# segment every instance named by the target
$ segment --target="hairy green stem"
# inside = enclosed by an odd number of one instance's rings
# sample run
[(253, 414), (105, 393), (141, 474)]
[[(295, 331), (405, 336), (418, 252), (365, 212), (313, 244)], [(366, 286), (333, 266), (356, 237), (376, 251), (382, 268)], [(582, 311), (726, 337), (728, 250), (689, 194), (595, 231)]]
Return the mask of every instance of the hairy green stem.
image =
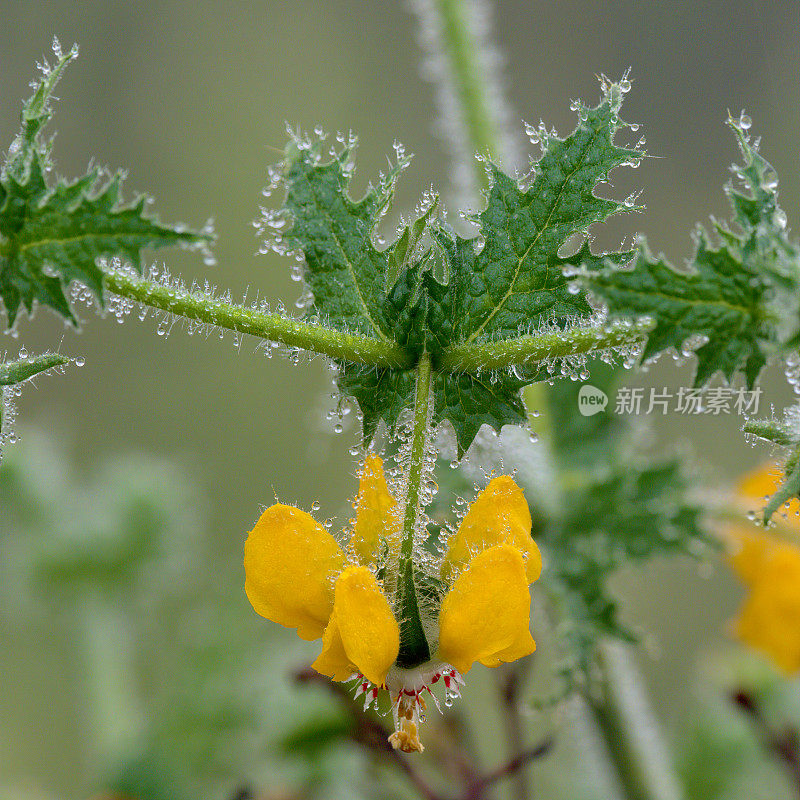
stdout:
[(17, 384), (51, 368), (62, 365), (68, 362), (70, 358), (54, 353), (46, 353), (34, 357), (21, 359), (5, 363), (0, 365), (0, 386)]
[[(450, 66), (454, 88), (462, 113), (467, 138), (472, 148), (480, 153), (488, 153), (497, 158), (498, 130), (489, 110), (487, 85), (483, 77), (483, 71), (478, 59), (478, 44), (469, 26), (464, 0), (433, 0), (442, 22), (443, 44)], [(488, 188), (488, 179), (481, 162), (474, 161), (474, 173), (477, 185), (482, 188)]]
[(408, 467), (408, 484), (404, 514), (399, 565), (399, 582), (403, 612), (401, 624), (401, 650), (397, 663), (403, 667), (412, 667), (429, 659), (430, 653), (420, 618), (415, 585), (413, 560), (414, 540), (420, 503), (421, 483), (425, 471), (424, 466), (427, 435), (430, 424), (430, 405), (432, 382), (432, 369), (430, 355), (423, 353), (417, 365), (417, 373), (413, 424), (411, 436)]
[(599, 696), (587, 698), (588, 704), (614, 767), (626, 800), (680, 800), (683, 795), (661, 738), (657, 722), (653, 714), (642, 686), (641, 678), (627, 647), (617, 643), (602, 642), (598, 649), (598, 660), (602, 676)]
[(437, 361), (437, 368), (443, 371), (473, 373), (483, 370), (507, 369), (514, 366), (528, 366), (552, 358), (579, 355), (638, 342), (652, 326), (647, 324), (632, 324), (625, 322), (616, 322), (604, 327), (590, 326), (578, 326), (561, 331), (533, 334), (510, 339), (474, 344), (458, 344), (445, 349)]
[(159, 284), (118, 271), (108, 270), (105, 274), (105, 286), (112, 293), (173, 314), (219, 327), (323, 354), (331, 358), (384, 367), (406, 369), (413, 367), (413, 359), (408, 352), (390, 342), (310, 324), (276, 314), (263, 313), (253, 309), (221, 301), (200, 293), (194, 293)]

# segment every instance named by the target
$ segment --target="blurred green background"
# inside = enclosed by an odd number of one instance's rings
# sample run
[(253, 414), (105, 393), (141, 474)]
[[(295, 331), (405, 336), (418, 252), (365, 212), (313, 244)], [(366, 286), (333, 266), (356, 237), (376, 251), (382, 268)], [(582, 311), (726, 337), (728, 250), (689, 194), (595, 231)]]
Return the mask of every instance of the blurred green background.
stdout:
[[(447, 194), (452, 166), (432, 129), (438, 115), (432, 86), (420, 77), (417, 20), (405, 4), (330, 2), (36, 2), (5, 2), (0, 37), (0, 142), (11, 143), (36, 60), (48, 55), (53, 34), (82, 50), (57, 91), (55, 159), (60, 174), (77, 176), (90, 161), (128, 170), (128, 192), (148, 191), (162, 219), (198, 226), (213, 216), (219, 237), (214, 268), (178, 251), (157, 257), (188, 281), (205, 278), (235, 296), (282, 298), (290, 308), (299, 291), (289, 278), (290, 260), (258, 255), (253, 227), (268, 164), (280, 159), (285, 123), (355, 131), (360, 137), (355, 184), (360, 188), (384, 166), (397, 138), (416, 156), (399, 185), (395, 210), (408, 212), (430, 183)], [(281, 358), (266, 359), (251, 340), (188, 337), (177, 325), (169, 337), (155, 336), (156, 323), (129, 318), (123, 325), (85, 309), (80, 336), (44, 312), (18, 326), (19, 338), (5, 337), (0, 345), (14, 355), (22, 344), (32, 353), (54, 346), (87, 362), (26, 388), (18, 403), (22, 450), (43, 431), (61, 448), (53, 458), (81, 484), (118, 453), (137, 453), (176, 466), (204, 508), (194, 531), (182, 530), (184, 568), (197, 556), (216, 566), (214, 583), (198, 594), (217, 599), (235, 616), (254, 617), (242, 591), (241, 552), (245, 533), (273, 497), (307, 507), (319, 499), (323, 516), (343, 515), (344, 500), (355, 491), (354, 426), (337, 436), (324, 413), (333, 407), (331, 379), (320, 359), (298, 368)], [(765, 4), (698, 2), (533, 3), (513, 1), (495, 9), (495, 39), (507, 59), (504, 75), (514, 119), (544, 120), (564, 134), (573, 127), (572, 97), (594, 102), (599, 93), (595, 73), (618, 77), (630, 65), (634, 82), (622, 114), (640, 125), (653, 158), (614, 180), (618, 198), (641, 186), (646, 211), (597, 235), (601, 245), (641, 231), (678, 266), (691, 251), (690, 233), (696, 221), (728, 214), (722, 186), (738, 153), (724, 118), (745, 108), (779, 177), (790, 226), (796, 223), (800, 186), (797, 129), (800, 106), (797, 2), (785, 0)], [(26, 783), (66, 797), (83, 796), (97, 774), (85, 713), (85, 684), (74, 632), (53, 614), (20, 603), (0, 616), (0, 721), (0, 786)], [(653, 630), (658, 643), (642, 665), (656, 690), (656, 706), (672, 730), (680, 725), (698, 660), (724, 643), (723, 625), (737, 604), (738, 588), (727, 574), (700, 575), (695, 565), (672, 562), (619, 577), (628, 619)], [(767, 456), (745, 445), (736, 416), (656, 419), (654, 447), (685, 438), (723, 483)], [(253, 623), (250, 645), (299, 664), (316, 650), (273, 626)], [(627, 385), (688, 386), (692, 368), (664, 362), (644, 375), (627, 375)], [(774, 367), (764, 381), (766, 404), (787, 405), (791, 394)], [(266, 666), (262, 677), (291, 709), (281, 667)], [(23, 531), (3, 530), (4, 540)]]

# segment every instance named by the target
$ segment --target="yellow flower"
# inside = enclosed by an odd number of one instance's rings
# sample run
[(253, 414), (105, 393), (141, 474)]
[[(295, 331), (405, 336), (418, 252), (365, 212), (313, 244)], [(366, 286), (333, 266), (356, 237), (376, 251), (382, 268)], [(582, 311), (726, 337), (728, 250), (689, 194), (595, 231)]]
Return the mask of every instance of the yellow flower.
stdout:
[[(302, 639), (322, 639), (322, 652), (311, 666), (336, 681), (358, 680), (356, 696), (366, 694), (365, 708), (376, 699), (380, 687), (390, 690), (396, 731), (389, 739), (394, 747), (407, 751), (422, 751), (418, 726), (425, 716), (424, 692), (436, 700), (429, 688), (442, 679), (448, 703), (458, 695), (462, 677), (476, 661), (490, 667), (531, 654), (536, 646), (529, 630), (530, 596), (528, 587), (541, 573), (541, 555), (531, 536), (531, 516), (522, 491), (508, 475), (494, 478), (471, 506), (440, 559), (432, 558), (417, 541), (413, 556), (414, 606), (409, 607), (401, 585), (401, 505), (388, 490), (381, 459), (370, 454), (365, 461), (355, 506), (358, 511), (345, 547), (304, 511), (277, 503), (263, 513), (245, 543), (246, 593), (255, 611), (268, 619), (296, 630)], [(410, 609), (418, 614), (425, 642), (411, 643), (407, 623)]]
[[(728, 526), (727, 534), (732, 550), (729, 560), (734, 570), (750, 591), (732, 625), (734, 634), (744, 643), (767, 654), (786, 673), (800, 672), (800, 549), (798, 537), (800, 533), (799, 503), (793, 499), (785, 517), (773, 531), (741, 524)], [(739, 494), (751, 510), (779, 488), (779, 471), (775, 465), (768, 464), (747, 475), (739, 485)]]

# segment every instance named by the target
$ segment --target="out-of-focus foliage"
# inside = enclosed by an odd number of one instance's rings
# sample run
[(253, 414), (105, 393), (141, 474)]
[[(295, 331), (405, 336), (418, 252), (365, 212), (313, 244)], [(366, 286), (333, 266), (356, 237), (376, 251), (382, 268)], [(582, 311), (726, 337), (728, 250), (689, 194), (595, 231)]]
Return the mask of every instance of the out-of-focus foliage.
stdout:
[(743, 797), (768, 797), (772, 800), (788, 800), (795, 797), (776, 746), (797, 747), (800, 742), (800, 684), (780, 674), (765, 660), (751, 653), (731, 651), (719, 654), (705, 664), (694, 692), (697, 701), (678, 742), (677, 758), (687, 800), (736, 800)]
[(76, 629), (83, 685), (77, 688), (85, 711), (87, 743), (101, 769), (96, 786), (142, 800), (230, 794), (244, 783), (269, 791), (318, 783), (321, 791), (340, 796), (342, 779), (331, 767), (343, 759), (342, 748), (321, 755), (297, 732), (297, 746), (285, 743), (286, 731), (297, 723), (308, 730), (334, 713), (327, 696), (295, 688), (289, 672), (303, 661), (297, 647), (276, 637), (272, 644), (243, 597), (241, 563), (220, 563), (207, 533), (203, 498), (183, 472), (165, 461), (145, 456), (113, 456), (86, 477), (69, 471), (62, 453), (36, 433), (25, 431), (22, 443), (11, 450), (0, 470), (0, 595), (5, 621), (24, 626), (32, 619)]

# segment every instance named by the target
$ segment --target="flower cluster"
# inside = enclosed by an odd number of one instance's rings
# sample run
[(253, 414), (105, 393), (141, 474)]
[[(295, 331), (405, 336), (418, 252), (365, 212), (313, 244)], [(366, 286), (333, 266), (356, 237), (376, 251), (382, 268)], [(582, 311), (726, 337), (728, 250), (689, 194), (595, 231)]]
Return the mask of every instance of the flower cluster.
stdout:
[[(732, 625), (734, 634), (743, 642), (768, 655), (785, 673), (797, 673), (800, 669), (800, 516), (800, 504), (794, 499), (774, 529), (760, 529), (753, 525), (736, 524), (728, 527), (727, 534), (733, 548), (729, 560), (736, 573), (749, 589), (749, 593)], [(778, 471), (774, 465), (767, 465), (746, 476), (739, 485), (739, 496), (752, 507), (779, 488)]]
[(342, 545), (306, 511), (279, 503), (265, 509), (245, 543), (246, 593), (256, 613), (296, 631), (305, 640), (322, 639), (322, 650), (312, 667), (336, 681), (357, 680), (357, 695), (366, 694), (366, 705), (377, 698), (379, 687), (390, 690), (395, 727), (391, 745), (408, 752), (422, 750), (418, 727), (424, 719), (425, 694), (435, 698), (429, 688), (442, 679), (449, 697), (456, 696), (463, 677), (476, 661), (491, 667), (531, 654), (536, 646), (529, 629), (530, 607), (529, 585), (541, 574), (541, 555), (531, 536), (531, 515), (521, 490), (509, 476), (496, 476), (476, 499), (434, 563), (415, 546), (412, 555), (413, 581), (428, 660), (410, 659), (403, 623), (409, 612), (406, 596), (400, 589), (403, 569), (400, 502), (389, 492), (380, 457), (371, 454), (365, 460), (355, 505), (356, 515)]

